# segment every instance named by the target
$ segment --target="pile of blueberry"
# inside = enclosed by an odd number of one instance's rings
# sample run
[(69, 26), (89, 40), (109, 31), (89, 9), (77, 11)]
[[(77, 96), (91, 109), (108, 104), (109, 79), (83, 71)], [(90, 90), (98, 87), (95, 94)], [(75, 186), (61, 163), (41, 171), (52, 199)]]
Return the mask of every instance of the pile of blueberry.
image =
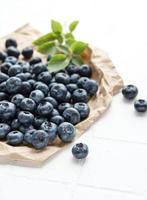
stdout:
[[(122, 93), (124, 97), (128, 100), (132, 100), (135, 99), (135, 98), (138, 94), (138, 88), (136, 86), (132, 85), (128, 85), (126, 86), (122, 89)], [(135, 100), (134, 105), (135, 110), (140, 113), (145, 113), (147, 110), (147, 101), (143, 99), (137, 99), (139, 100)]]
[[(75, 134), (75, 125), (89, 116), (90, 109), (87, 103), (92, 96), (95, 95), (98, 89), (98, 83), (94, 80), (90, 79), (92, 72), (90, 66), (85, 64), (79, 67), (75, 65), (71, 64), (64, 70), (56, 72), (50, 73), (47, 67), (47, 62), (45, 64), (40, 57), (33, 57), (33, 48), (29, 47), (25, 48), (20, 52), (17, 47), (17, 41), (13, 39), (8, 39), (4, 42), (6, 48), (4, 52), (0, 52), (0, 140), (6, 140), (9, 145), (29, 145), (37, 149), (43, 149), (48, 145), (53, 143), (58, 136), (64, 143), (73, 141)], [(73, 150), (76, 155), (83, 150), (84, 153), (81, 155), (86, 155), (88, 151), (84, 144), (77, 145)], [(49, 54), (47, 61), (51, 58)], [(18, 58), (22, 57), (22, 59)]]

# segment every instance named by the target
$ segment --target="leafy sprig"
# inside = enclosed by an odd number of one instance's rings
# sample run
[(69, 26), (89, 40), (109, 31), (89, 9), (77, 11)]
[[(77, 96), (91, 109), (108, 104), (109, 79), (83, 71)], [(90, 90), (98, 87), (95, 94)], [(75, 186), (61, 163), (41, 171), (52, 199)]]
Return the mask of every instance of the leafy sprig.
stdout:
[(82, 54), (84, 50), (88, 47), (88, 44), (84, 42), (76, 40), (73, 34), (73, 32), (76, 28), (79, 22), (78, 21), (74, 21), (70, 24), (68, 28), (68, 32), (64, 33), (62, 25), (58, 21), (52, 20), (51, 21), (51, 29), (52, 31), (44, 35), (33, 42), (33, 44), (37, 47), (37, 51), (43, 54), (50, 54), (53, 56), (52, 57), (48, 63), (48, 67), (51, 72), (60, 70), (65, 68), (69, 63), (73, 63), (74, 64), (79, 65), (83, 64)]

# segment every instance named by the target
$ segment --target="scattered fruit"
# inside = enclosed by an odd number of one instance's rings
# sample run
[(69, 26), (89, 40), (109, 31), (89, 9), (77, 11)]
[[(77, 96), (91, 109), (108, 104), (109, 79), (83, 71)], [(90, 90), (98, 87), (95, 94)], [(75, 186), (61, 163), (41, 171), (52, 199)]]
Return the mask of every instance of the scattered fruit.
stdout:
[(125, 98), (129, 100), (130, 100), (134, 99), (137, 95), (138, 94), (138, 90), (136, 86), (132, 85), (126, 85), (128, 86), (124, 86), (123, 90), (122, 88), (122, 93)]
[(89, 152), (88, 146), (86, 144), (80, 143), (75, 144), (72, 148), (72, 152), (73, 156), (77, 159), (82, 159), (86, 158)]
[(140, 100), (136, 100), (134, 103), (134, 107), (137, 112), (146, 112), (147, 110), (147, 101), (143, 99), (138, 99)]

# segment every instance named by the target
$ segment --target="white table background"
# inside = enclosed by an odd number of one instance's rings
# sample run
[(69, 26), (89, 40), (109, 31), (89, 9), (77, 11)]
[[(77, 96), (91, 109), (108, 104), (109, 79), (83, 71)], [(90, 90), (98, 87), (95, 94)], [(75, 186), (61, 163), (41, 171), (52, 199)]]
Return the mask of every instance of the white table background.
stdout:
[[(78, 141), (82, 141), (88, 144), (90, 151), (88, 159), (84, 162), (76, 162), (72, 159), (71, 150), (72, 144), (65, 150), (52, 157), (42, 168), (31, 168), (6, 165), (0, 165), (0, 199), (3, 200), (22, 200), (31, 199), (38, 200), (43, 199), (86, 200), (143, 200), (147, 199), (147, 115), (140, 116), (135, 113), (133, 107), (133, 103), (128, 103), (124, 101), (121, 94), (114, 97), (111, 107), (100, 120), (91, 127)], [(0, 0), (0, 37), (14, 30), (25, 23), (30, 22), (37, 28), (46, 33), (50, 28), (49, 19), (61, 20), (65, 26), (74, 19), (80, 19), (80, 24), (75, 33), (78, 38), (93, 44), (107, 51), (123, 78), (126, 84), (132, 83), (139, 87), (139, 93), (138, 98), (147, 98), (147, 9), (146, 0), (91, 0), (89, 1), (75, 0)]]

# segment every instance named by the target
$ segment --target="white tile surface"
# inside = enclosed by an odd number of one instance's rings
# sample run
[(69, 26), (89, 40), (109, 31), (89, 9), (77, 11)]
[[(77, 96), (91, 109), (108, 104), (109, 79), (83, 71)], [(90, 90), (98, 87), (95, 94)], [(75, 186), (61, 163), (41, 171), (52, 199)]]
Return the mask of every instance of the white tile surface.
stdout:
[[(76, 200), (83, 199), (87, 200), (91, 199), (96, 200), (147, 200), (147, 130), (147, 115), (139, 116), (134, 112), (133, 103), (128, 103), (122, 99), (121, 93), (114, 98), (110, 108), (97, 123), (96, 123), (78, 140), (85, 142), (89, 145), (90, 151), (87, 161), (75, 162), (72, 158), (70, 150), (72, 145), (52, 158), (41, 168), (30, 168), (6, 165), (0, 165), (0, 199), (4, 200), (31, 199), (39, 200), (44, 198), (57, 200), (60, 199)], [(126, 84), (133, 83), (139, 87), (139, 93), (138, 98), (147, 98), (147, 61), (146, 57), (147, 53), (147, 35), (146, 20), (147, 16), (146, 7), (146, 0), (102, 0), (93, 0), (89, 1), (71, 0), (56, 0), (52, 1), (46, 0), (37, 1), (33, 0), (0, 0), (1, 9), (0, 14), (0, 37), (12, 31), (23, 24), (28, 22), (32, 23), (46, 33), (49, 29), (49, 25), (48, 21), (53, 18), (62, 21), (65, 26), (72, 20), (76, 19), (80, 19), (80, 24), (76, 33), (77, 37), (95, 45), (107, 51), (117, 67), (124, 79)]]

